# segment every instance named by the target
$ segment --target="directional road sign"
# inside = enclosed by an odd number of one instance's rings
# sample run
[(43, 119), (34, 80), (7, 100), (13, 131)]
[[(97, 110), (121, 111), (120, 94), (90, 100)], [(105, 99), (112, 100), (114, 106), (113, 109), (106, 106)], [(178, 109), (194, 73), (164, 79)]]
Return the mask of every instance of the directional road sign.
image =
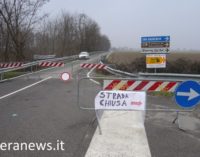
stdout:
[(141, 43), (142, 53), (161, 53), (166, 54), (164, 53), (169, 53), (170, 41), (170, 36), (151, 36), (147, 37), (141, 37)]
[(141, 46), (143, 48), (165, 48), (170, 46), (170, 43), (168, 42), (145, 42), (147, 43), (142, 43)]
[(169, 53), (170, 50), (169, 47), (164, 47), (166, 48), (142, 48), (142, 53), (156, 54), (160, 53), (163, 54)]
[(148, 37), (142, 37), (141, 39), (141, 43), (148, 42), (170, 42), (170, 36), (150, 36)]
[(147, 54), (146, 57), (146, 67), (149, 68), (166, 68), (166, 54)]
[(200, 99), (200, 84), (198, 82), (194, 81), (186, 81), (182, 83), (177, 87), (177, 88), (175, 92), (175, 99), (177, 104), (184, 108), (190, 108), (195, 106), (199, 103)]

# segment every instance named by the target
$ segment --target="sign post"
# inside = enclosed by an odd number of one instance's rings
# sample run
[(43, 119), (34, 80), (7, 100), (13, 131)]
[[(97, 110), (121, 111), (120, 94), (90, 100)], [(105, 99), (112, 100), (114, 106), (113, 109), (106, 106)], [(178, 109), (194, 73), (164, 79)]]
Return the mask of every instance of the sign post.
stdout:
[(148, 36), (146, 37), (141, 37), (141, 43), (142, 53), (148, 54), (150, 55), (146, 55), (146, 67), (149, 68), (153, 68), (155, 69), (154, 72), (156, 73), (156, 68), (166, 68), (166, 54), (169, 53), (170, 43), (170, 36)]

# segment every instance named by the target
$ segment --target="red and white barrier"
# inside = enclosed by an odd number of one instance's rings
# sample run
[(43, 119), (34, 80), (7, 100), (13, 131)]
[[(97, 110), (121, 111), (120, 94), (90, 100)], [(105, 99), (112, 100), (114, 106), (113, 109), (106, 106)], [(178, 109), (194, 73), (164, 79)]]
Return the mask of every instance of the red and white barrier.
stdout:
[(104, 80), (104, 84), (103, 89), (106, 90), (122, 90), (139, 91), (159, 91), (170, 92), (174, 92), (179, 83), (180, 82), (175, 82), (157, 81), (150, 81), (146, 80), (142, 81), (126, 80)]
[(0, 68), (5, 68), (16, 67), (20, 67), (24, 64), (21, 62), (12, 62), (8, 63), (0, 63)]
[(93, 68), (98, 69), (105, 69), (108, 67), (106, 65), (102, 64), (96, 64), (88, 63), (84, 63), (80, 65), (82, 68), (86, 68), (91, 69)]
[(64, 65), (64, 63), (62, 62), (41, 62), (40, 61), (39, 66), (44, 67), (63, 67)]

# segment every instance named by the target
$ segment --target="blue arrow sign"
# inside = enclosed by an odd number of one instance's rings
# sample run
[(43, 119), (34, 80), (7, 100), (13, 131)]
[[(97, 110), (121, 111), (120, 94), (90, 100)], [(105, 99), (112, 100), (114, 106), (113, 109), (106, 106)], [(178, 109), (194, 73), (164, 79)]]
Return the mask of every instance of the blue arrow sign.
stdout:
[(170, 42), (170, 36), (150, 36), (148, 37), (141, 37), (141, 41), (142, 43), (147, 42)]
[(175, 92), (175, 99), (177, 104), (184, 108), (190, 108), (196, 106), (200, 100), (200, 84), (198, 82), (194, 81), (186, 81), (182, 83), (181, 83), (177, 88)]

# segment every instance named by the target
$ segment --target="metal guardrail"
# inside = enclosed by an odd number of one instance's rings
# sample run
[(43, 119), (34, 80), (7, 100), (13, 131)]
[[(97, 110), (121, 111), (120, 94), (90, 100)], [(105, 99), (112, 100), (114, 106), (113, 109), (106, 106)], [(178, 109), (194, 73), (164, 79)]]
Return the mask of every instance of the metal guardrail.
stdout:
[(112, 68), (108, 66), (107, 68), (107, 72), (108, 71), (112, 73), (114, 72), (116, 74), (117, 73), (119, 75), (125, 75), (133, 77), (138, 77), (138, 74), (136, 74), (125, 72), (118, 70)]
[(154, 76), (167, 77), (171, 77), (171, 76), (175, 77), (190, 78), (200, 78), (200, 75), (196, 74), (185, 74), (171, 73), (140, 73), (142, 72), (138, 73), (140, 76), (145, 76), (150, 77)]
[(11, 71), (14, 71), (28, 68), (29, 67), (37, 66), (40, 62), (47, 61), (59, 61), (68, 60), (75, 59), (79, 56), (76, 55), (72, 55), (74, 56), (70, 56), (58, 58), (51, 59), (41, 60), (36, 61), (27, 63), (22, 65), (23, 66), (17, 67), (4, 68), (0, 69), (0, 80), (2, 80), (2, 78), (3, 74)]
[(186, 74), (170, 73), (141, 73), (143, 72), (135, 73), (131, 73), (119, 70), (109, 66), (110, 65), (105, 63), (101, 60), (100, 62), (107, 65), (107, 69), (106, 70), (111, 73), (117, 75), (124, 76), (135, 77), (142, 80), (143, 79), (148, 78), (150, 80), (156, 80), (154, 79), (158, 80), (173, 81), (178, 81), (183, 82), (181, 81), (189, 80), (191, 79), (196, 81), (200, 81), (200, 75), (196, 74)]
[[(4, 79), (3, 78), (4, 73), (8, 72), (13, 71), (24, 69), (31, 67), (31, 71), (32, 73), (32, 68), (33, 66), (37, 66), (40, 62), (47, 61), (61, 61), (74, 59), (78, 59), (78, 55), (72, 55), (74, 56), (69, 56), (57, 58), (50, 59), (40, 60), (32, 62), (26, 63), (19, 67), (15, 67), (3, 68), (0, 69), (0, 81)], [(91, 54), (89, 55), (95, 55), (99, 53), (103, 53), (106, 51), (94, 51), (89, 53)]]

